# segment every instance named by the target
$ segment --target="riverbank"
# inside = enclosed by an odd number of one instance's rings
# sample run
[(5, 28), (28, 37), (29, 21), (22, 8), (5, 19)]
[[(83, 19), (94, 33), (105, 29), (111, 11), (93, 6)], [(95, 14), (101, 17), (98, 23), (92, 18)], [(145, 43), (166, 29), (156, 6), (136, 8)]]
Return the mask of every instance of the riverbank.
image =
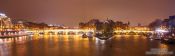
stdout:
[(10, 35), (4, 36), (0, 36), (0, 38), (10, 38), (23, 36), (27, 36), (29, 34), (23, 34), (21, 35)]

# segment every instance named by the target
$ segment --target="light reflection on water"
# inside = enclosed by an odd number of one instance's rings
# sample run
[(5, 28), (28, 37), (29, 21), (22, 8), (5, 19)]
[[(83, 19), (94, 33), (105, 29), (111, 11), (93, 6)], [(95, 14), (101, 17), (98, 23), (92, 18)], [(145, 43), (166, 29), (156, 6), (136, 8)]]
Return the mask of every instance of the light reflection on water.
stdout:
[(54, 35), (50, 36), (48, 35), (40, 36), (36, 35), (34, 36), (26, 36), (11, 38), (0, 39), (0, 56), (146, 56), (145, 52), (148, 51), (152, 48), (166, 48), (171, 51), (175, 51), (174, 45), (161, 44), (160, 41), (154, 40), (152, 41), (143, 36), (134, 36), (124, 35), (126, 36), (117, 35), (113, 38), (109, 40), (103, 41), (105, 40), (100, 40), (96, 38), (81, 38), (81, 36), (77, 35), (64, 35), (60, 36)]

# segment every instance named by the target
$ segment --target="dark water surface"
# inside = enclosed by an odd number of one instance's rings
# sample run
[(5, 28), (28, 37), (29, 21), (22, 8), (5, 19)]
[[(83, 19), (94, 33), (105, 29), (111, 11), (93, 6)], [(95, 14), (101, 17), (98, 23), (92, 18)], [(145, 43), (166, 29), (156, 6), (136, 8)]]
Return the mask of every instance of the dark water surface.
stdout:
[(106, 41), (97, 39), (98, 38), (81, 38), (80, 36), (76, 35), (64, 35), (62, 36), (27, 36), (11, 38), (0, 39), (0, 56), (164, 56), (164, 54), (150, 55), (152, 54), (146, 54), (146, 52), (148, 52), (152, 49), (167, 49), (169, 53), (170, 52), (173, 52), (173, 54), (166, 55), (169, 56), (175, 56), (175, 45), (163, 44), (158, 40), (150, 40), (143, 36), (117, 36), (113, 38)]

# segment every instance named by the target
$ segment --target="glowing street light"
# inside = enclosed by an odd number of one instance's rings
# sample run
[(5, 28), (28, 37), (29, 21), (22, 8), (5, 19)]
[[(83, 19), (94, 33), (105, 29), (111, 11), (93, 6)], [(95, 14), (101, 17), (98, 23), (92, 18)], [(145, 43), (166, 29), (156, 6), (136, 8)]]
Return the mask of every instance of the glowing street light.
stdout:
[(156, 32), (169, 32), (167, 30), (161, 29), (157, 28), (159, 29), (156, 29)]
[(6, 14), (0, 13), (0, 18), (3, 17), (1, 18), (7, 17)]
[(0, 12), (0, 16), (7, 16), (5, 14), (1, 13)]

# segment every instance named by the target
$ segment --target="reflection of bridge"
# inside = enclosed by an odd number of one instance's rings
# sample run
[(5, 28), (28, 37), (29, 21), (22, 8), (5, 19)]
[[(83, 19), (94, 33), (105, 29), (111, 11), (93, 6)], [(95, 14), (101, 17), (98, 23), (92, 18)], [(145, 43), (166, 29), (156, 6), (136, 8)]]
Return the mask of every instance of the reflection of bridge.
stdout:
[[(84, 29), (58, 29), (56, 30), (35, 30), (27, 31), (27, 33), (32, 34), (54, 34), (65, 35), (69, 35), (74, 34), (72, 35), (81, 34), (94, 33), (95, 31), (94, 30)], [(127, 34), (131, 33), (135, 34), (146, 33), (155, 33), (152, 31), (146, 31), (132, 30), (115, 30), (114, 32), (117, 34)]]

